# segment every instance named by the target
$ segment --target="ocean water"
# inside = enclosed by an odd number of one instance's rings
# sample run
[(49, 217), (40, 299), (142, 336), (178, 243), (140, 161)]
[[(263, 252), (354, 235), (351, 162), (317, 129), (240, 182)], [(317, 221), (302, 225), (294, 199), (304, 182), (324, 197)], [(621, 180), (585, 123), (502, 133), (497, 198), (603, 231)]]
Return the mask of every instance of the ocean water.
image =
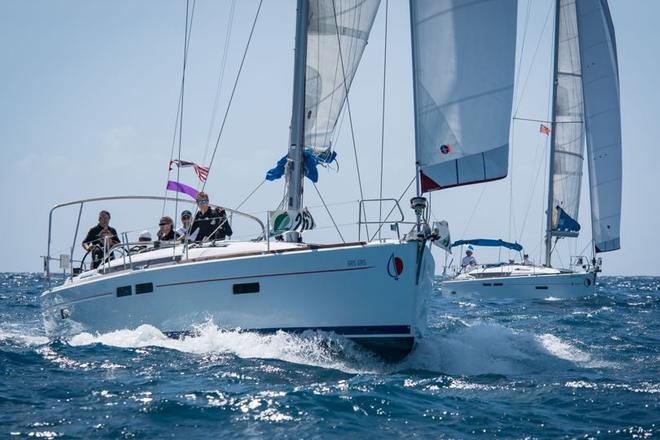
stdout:
[(41, 287), (41, 275), (0, 273), (0, 438), (468, 438), (651, 438), (660, 436), (660, 278), (601, 278), (596, 296), (581, 299), (507, 300), (448, 300), (441, 297), (438, 286), (431, 299), (427, 334), (408, 358), (396, 364), (386, 363), (345, 339), (327, 334), (312, 333), (296, 336), (280, 333), (268, 336), (222, 331), (207, 323), (198, 337), (171, 340), (149, 325), (100, 335), (80, 334), (69, 340), (48, 340), (44, 333), (38, 300)]

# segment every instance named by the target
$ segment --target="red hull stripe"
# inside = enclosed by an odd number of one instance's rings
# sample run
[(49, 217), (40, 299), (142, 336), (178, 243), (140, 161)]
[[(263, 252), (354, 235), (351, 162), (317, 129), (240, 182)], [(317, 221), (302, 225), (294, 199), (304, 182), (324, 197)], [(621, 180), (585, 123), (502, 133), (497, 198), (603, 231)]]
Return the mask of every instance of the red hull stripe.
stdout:
[(503, 179), (507, 177), (507, 175), (502, 176), (483, 180), (478, 180), (449, 185), (442, 186), (420, 171), (421, 185), (421, 192), (429, 192), (437, 190), (441, 190), (456, 187), (469, 185), (473, 184), (490, 182)]
[(330, 269), (310, 271), (265, 274), (255, 275), (249, 275), (201, 280), (188, 281), (156, 285), (156, 287), (169, 287), (181, 285), (194, 284), (224, 281), (241, 279), (254, 278), (277, 277), (281, 276), (304, 275), (313, 274), (337, 272), (356, 271), (370, 269), (374, 266), (365, 266), (365, 267), (334, 269)]

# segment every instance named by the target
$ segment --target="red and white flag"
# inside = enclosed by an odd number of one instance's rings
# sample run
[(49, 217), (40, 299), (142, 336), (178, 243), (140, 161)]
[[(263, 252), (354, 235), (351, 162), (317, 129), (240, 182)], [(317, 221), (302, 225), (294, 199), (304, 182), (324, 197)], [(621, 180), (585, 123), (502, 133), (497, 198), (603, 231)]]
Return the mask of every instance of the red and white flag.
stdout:
[(173, 165), (177, 165), (180, 168), (189, 167), (193, 167), (194, 170), (198, 177), (201, 182), (206, 182), (207, 178), (208, 178), (209, 168), (195, 163), (190, 161), (179, 160), (175, 159), (170, 161), (169, 166), (169, 170), (171, 171)]
[(546, 135), (550, 135), (550, 128), (543, 124), (541, 124), (539, 130), (539, 132)]

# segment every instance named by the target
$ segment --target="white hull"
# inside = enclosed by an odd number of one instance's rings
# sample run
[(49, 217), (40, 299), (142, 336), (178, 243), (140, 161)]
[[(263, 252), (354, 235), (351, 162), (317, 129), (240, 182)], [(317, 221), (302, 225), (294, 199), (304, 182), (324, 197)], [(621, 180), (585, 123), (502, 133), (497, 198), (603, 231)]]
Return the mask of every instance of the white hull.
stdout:
[(551, 269), (541, 268), (541, 273), (501, 276), (489, 276), (482, 272), (478, 278), (469, 275), (460, 275), (453, 279), (442, 281), (442, 294), (447, 297), (464, 296), (476, 296), (492, 298), (566, 298), (587, 296), (595, 293), (596, 272), (562, 272)]
[[(143, 268), (77, 278), (43, 294), (43, 311), (48, 330), (55, 335), (64, 332), (104, 332), (150, 324), (169, 334), (192, 331), (196, 325), (211, 321), (222, 328), (267, 332), (282, 330), (297, 332), (308, 330), (332, 331), (373, 347), (391, 348), (396, 358), (409, 352), (416, 336), (425, 324), (425, 303), (432, 288), (433, 258), (426, 247), (423, 252), (423, 264), (416, 284), (417, 242), (392, 242), (315, 247), (304, 245), (280, 244), (278, 249), (267, 252), (265, 243), (233, 243), (221, 248), (189, 249), (189, 259)], [(404, 267), (397, 277), (392, 257), (399, 257)], [(171, 257), (173, 251), (162, 250), (154, 252), (169, 253)], [(138, 289), (148, 292), (137, 293)]]

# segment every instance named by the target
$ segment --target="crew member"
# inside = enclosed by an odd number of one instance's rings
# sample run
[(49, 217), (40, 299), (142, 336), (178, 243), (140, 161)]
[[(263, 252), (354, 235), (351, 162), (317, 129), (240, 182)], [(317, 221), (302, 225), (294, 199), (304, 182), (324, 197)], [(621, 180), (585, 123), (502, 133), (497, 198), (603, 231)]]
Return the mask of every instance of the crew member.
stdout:
[(195, 241), (196, 236), (198, 231), (192, 232), (192, 213), (188, 210), (184, 210), (181, 214), (181, 218), (182, 226), (178, 228), (176, 232), (182, 237), (184, 237), (188, 240)]
[(197, 241), (222, 240), (232, 235), (232, 230), (228, 222), (225, 210), (220, 208), (210, 208), (208, 195), (204, 192), (199, 192), (196, 198), (198, 209), (191, 228), (191, 234), (196, 234), (195, 239)]
[(101, 263), (106, 252), (113, 246), (120, 243), (116, 230), (108, 225), (111, 217), (109, 211), (103, 210), (99, 212), (98, 224), (90, 229), (82, 244), (84, 250), (92, 253), (92, 268), (97, 268)]
[(173, 221), (171, 217), (167, 216), (163, 216), (159, 222), (159, 230), (157, 233), (158, 240), (163, 241), (171, 241), (175, 240), (179, 238), (179, 234), (173, 230)]
[(468, 246), (465, 257), (463, 257), (461, 264), (461, 268), (465, 269), (468, 268), (475, 266), (478, 264), (476, 259), (473, 255), (473, 250), (472, 246)]

